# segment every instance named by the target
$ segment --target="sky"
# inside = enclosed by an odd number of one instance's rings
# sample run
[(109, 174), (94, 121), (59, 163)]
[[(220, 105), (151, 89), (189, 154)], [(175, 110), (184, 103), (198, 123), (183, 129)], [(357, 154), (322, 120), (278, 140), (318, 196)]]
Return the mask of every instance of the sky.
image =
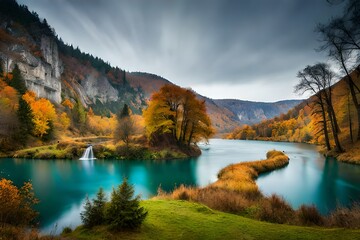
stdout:
[(327, 60), (326, 54), (314, 50), (320, 46), (318, 34), (314, 30), (318, 23), (326, 23), (331, 18), (342, 13), (342, 4), (331, 5), (325, 0), (122, 0), (18, 0), (18, 3), (27, 5), (30, 11), (36, 11), (41, 18), (45, 18), (64, 42), (77, 46), (83, 51), (102, 58), (113, 66), (130, 71), (139, 71), (157, 74), (180, 86), (190, 88), (203, 95), (215, 99), (235, 99), (271, 102), (287, 99), (298, 99), (308, 97), (294, 93), (294, 86), (298, 83), (297, 73), (308, 65)]

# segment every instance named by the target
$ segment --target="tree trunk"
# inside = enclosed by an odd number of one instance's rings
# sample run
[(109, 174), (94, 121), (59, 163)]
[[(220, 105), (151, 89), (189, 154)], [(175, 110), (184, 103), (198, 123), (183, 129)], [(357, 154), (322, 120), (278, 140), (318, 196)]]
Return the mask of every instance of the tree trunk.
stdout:
[(332, 90), (330, 85), (327, 90), (324, 91), (326, 104), (327, 104), (328, 113), (331, 124), (333, 135), (337, 151), (340, 152), (344, 152), (343, 148), (342, 148), (339, 140), (338, 133), (340, 132), (340, 128), (339, 128), (336, 116), (332, 103)]
[(357, 99), (356, 95), (355, 88), (359, 91), (359, 89), (355, 84), (352, 79), (352, 78), (349, 73), (342, 57), (341, 58), (341, 63), (343, 68), (346, 73), (346, 77), (347, 81), (350, 91), (357, 114), (358, 127), (357, 140), (360, 140), (360, 105)]
[(325, 138), (325, 142), (327, 150), (329, 151), (331, 150), (331, 146), (329, 140), (328, 130), (327, 126), (327, 122), (325, 110), (323, 102), (321, 98), (321, 95), (319, 100), (322, 114), (323, 122), (323, 129)]
[(337, 152), (342, 153), (340, 152), (344, 152), (343, 148), (341, 146), (338, 135), (338, 129), (339, 129), (337, 121), (334, 110), (333, 109), (332, 105), (328, 105), (328, 110), (329, 118), (331, 122), (331, 125), (334, 139), (336, 147)]
[(352, 143), (354, 142), (353, 137), (352, 121), (351, 116), (351, 108), (349, 94), (348, 96), (348, 114), (349, 122), (350, 134), (350, 138)]

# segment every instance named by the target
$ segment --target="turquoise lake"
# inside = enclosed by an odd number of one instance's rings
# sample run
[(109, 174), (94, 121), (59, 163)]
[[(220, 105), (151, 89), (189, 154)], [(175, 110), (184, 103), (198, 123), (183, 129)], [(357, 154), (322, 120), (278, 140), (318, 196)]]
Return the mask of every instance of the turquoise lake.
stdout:
[(260, 176), (257, 182), (262, 192), (267, 195), (274, 193), (281, 195), (295, 208), (303, 204), (315, 204), (323, 214), (327, 214), (338, 205), (348, 205), (355, 201), (360, 201), (360, 166), (340, 163), (333, 159), (326, 159), (317, 152), (316, 146), (305, 144), (255, 141), (227, 140), (214, 139), (210, 140), (210, 148), (204, 151), (200, 157), (183, 160), (146, 161), (142, 160), (94, 160), (90, 161), (68, 160), (0, 159), (0, 176), (12, 180), (18, 187), (25, 181), (31, 180), (37, 196), (41, 201), (37, 208), (40, 213), (40, 226), (42, 231), (46, 233), (59, 233), (66, 226), (74, 227), (80, 224), (80, 212), (86, 196), (93, 197), (101, 186), (109, 196), (112, 189), (122, 182), (123, 177), (127, 177), (134, 186), (136, 194), (140, 194), (143, 200), (156, 195), (159, 185), (164, 190), (169, 191), (181, 184), (197, 186), (205, 186), (210, 183), (216, 181), (218, 171), (231, 163), (264, 159), (267, 151), (274, 149), (284, 151), (290, 158), (290, 164), (282, 169)]

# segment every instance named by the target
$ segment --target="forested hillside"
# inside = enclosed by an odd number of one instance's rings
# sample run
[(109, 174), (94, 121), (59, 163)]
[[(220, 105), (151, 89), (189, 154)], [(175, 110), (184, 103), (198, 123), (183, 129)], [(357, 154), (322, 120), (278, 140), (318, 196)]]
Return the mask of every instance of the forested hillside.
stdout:
[[(251, 125), (246, 125), (237, 128), (226, 137), (230, 139), (249, 139), (266, 140), (279, 141), (302, 142), (317, 144), (326, 146), (322, 116), (317, 107), (318, 101), (318, 97), (314, 96), (290, 110), (286, 113), (269, 120), (265, 120), (257, 124)], [(356, 138), (357, 130), (357, 113), (354, 105), (351, 100), (351, 96), (345, 77), (332, 87), (333, 104), (339, 128), (339, 139), (345, 151), (354, 148), (353, 143), (357, 142)], [(353, 78), (356, 86), (360, 87), (360, 74), (356, 69), (351, 75)], [(329, 129), (330, 146), (335, 147), (334, 137)], [(328, 127), (330, 130), (329, 122)]]

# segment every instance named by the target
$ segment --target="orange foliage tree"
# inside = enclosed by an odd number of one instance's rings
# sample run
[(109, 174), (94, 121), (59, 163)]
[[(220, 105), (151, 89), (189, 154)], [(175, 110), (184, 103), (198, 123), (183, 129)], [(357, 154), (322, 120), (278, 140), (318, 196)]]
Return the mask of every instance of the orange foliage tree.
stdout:
[(23, 186), (20, 189), (13, 185), (12, 181), (5, 179), (0, 179), (0, 224), (8, 224), (18, 226), (28, 226), (33, 223), (37, 215), (37, 212), (33, 210), (33, 205), (37, 204), (38, 202), (33, 192), (32, 184), (29, 182), (25, 182)]
[(27, 91), (23, 96), (23, 98), (30, 106), (33, 114), (33, 118), (32, 120), (34, 124), (34, 128), (33, 132), (35, 136), (42, 137), (47, 134), (49, 133), (50, 128), (50, 124), (54, 121), (56, 117), (56, 113), (55, 109), (53, 105), (50, 101), (44, 98), (36, 99), (36, 97), (35, 93), (31, 91)]
[(193, 91), (173, 85), (164, 85), (160, 90), (152, 95), (151, 100), (147, 109), (143, 113), (147, 134), (151, 141), (155, 144), (159, 136), (167, 135), (172, 136), (172, 138), (177, 144), (189, 146), (192, 143), (203, 140), (207, 141), (210, 136), (214, 133), (209, 116), (207, 116), (205, 102), (199, 101)]
[(62, 105), (70, 109), (73, 109), (74, 105), (69, 99), (65, 99), (62, 103)]

